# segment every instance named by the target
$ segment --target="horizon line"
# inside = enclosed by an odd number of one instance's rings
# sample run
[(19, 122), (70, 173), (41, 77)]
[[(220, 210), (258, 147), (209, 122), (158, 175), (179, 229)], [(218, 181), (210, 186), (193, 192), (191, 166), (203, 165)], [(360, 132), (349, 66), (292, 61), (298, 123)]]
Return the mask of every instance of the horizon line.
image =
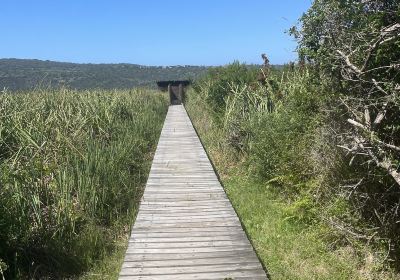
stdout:
[[(257, 65), (255, 66), (263, 65), (263, 63), (251, 63), (243, 62), (237, 59), (236, 59), (231, 62), (225, 64), (211, 65), (182, 64), (164, 65), (157, 65), (141, 64), (129, 62), (75, 62), (59, 60), (46, 59), (32, 58), (27, 58), (7, 57), (1, 57), (0, 60), (31, 60), (45, 62), (66, 63), (70, 64), (89, 65), (131, 65), (147, 67), (221, 67), (229, 65), (238, 62), (245, 65)], [(278, 64), (271, 63), (271, 66), (284, 65), (297, 61), (297, 60), (293, 61), (289, 61), (284, 63), (276, 63)]]

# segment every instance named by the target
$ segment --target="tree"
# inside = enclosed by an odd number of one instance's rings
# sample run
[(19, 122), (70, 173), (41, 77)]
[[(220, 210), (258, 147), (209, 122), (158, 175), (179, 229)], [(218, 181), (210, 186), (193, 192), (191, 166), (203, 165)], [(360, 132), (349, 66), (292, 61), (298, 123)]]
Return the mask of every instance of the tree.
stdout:
[(348, 124), (347, 128), (340, 136), (341, 143), (340, 147), (352, 155), (351, 164), (356, 157), (362, 157), (364, 162), (374, 165), (385, 172), (400, 188), (400, 96), (400, 5), (398, 0), (375, 1), (371, 0), (316, 0), (310, 9), (301, 19), (301, 30), (292, 27), (291, 32), (298, 40), (300, 57), (304, 57), (319, 72), (321, 79), (325, 79), (334, 88), (339, 90), (337, 97), (341, 104)]

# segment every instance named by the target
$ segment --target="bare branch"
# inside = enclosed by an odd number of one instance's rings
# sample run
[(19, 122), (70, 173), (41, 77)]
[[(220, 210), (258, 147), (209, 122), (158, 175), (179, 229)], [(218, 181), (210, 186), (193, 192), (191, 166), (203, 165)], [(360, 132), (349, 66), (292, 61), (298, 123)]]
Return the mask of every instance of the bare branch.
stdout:
[(400, 34), (396, 34), (388, 38), (386, 37), (399, 29), (400, 29), (400, 24), (395, 24), (393, 25), (388, 27), (384, 27), (380, 32), (380, 33), (379, 37), (375, 40), (375, 42), (370, 45), (368, 49), (366, 58), (361, 69), (361, 73), (362, 72), (366, 69), (371, 58), (373, 53), (376, 51), (377, 47), (381, 45), (398, 37), (399, 35)]
[(365, 130), (367, 130), (367, 127), (360, 123), (356, 121), (351, 119), (347, 119), (347, 123), (348, 122), (353, 125), (357, 127), (359, 127)]
[(340, 55), (344, 60), (346, 64), (352, 71), (358, 75), (361, 75), (362, 73), (362, 71), (350, 61), (349, 56), (345, 55), (342, 51), (338, 50), (335, 51), (339, 54), (340, 54)]
[(370, 113), (368, 107), (366, 106), (364, 110), (364, 116), (366, 125), (369, 130), (371, 127)]
[(356, 137), (355, 136), (355, 140), (360, 147), (365, 150), (366, 150), (369, 155), (378, 167), (382, 168), (387, 171), (390, 176), (395, 180), (398, 185), (399, 187), (400, 185), (400, 173), (396, 170), (388, 159), (381, 160), (373, 153), (371, 149), (366, 149), (364, 145), (363, 141), (362, 141)]
[(400, 147), (398, 147), (394, 145), (386, 143), (377, 139), (375, 141), (384, 146), (391, 149), (398, 151), (400, 151)]

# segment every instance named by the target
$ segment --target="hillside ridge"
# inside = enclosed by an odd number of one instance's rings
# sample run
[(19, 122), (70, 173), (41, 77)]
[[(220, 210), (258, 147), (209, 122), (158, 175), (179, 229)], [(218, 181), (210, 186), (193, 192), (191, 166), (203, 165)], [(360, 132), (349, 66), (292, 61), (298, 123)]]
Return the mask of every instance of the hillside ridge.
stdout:
[(64, 86), (78, 89), (101, 88), (109, 89), (112, 88), (155, 87), (154, 81), (166, 79), (168, 80), (181, 79), (196, 79), (206, 72), (209, 66), (193, 66), (187, 65), (165, 66), (148, 66), (136, 64), (122, 63), (100, 63), (102, 64), (61, 62), (45, 60), (29, 59), (4, 58), (0, 60), (0, 89), (5, 88), (11, 90), (24, 90), (31, 89), (38, 86), (47, 87), (59, 87)]

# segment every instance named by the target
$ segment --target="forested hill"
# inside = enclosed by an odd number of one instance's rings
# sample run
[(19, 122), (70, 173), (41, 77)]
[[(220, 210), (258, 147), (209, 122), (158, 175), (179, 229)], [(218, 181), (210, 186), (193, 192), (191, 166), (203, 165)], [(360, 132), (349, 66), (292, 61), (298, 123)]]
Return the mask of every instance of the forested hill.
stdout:
[(82, 89), (95, 88), (128, 88), (140, 86), (155, 86), (154, 81), (158, 80), (189, 79), (195, 79), (205, 73), (208, 67), (204, 66), (145, 66), (134, 64), (83, 64), (48, 61), (44, 61), (33, 59), (0, 59), (0, 89), (6, 88), (10, 90), (19, 90), (30, 89), (37, 86), (41, 86), (45, 87), (50, 86), (54, 87), (65, 86), (72, 88)]

